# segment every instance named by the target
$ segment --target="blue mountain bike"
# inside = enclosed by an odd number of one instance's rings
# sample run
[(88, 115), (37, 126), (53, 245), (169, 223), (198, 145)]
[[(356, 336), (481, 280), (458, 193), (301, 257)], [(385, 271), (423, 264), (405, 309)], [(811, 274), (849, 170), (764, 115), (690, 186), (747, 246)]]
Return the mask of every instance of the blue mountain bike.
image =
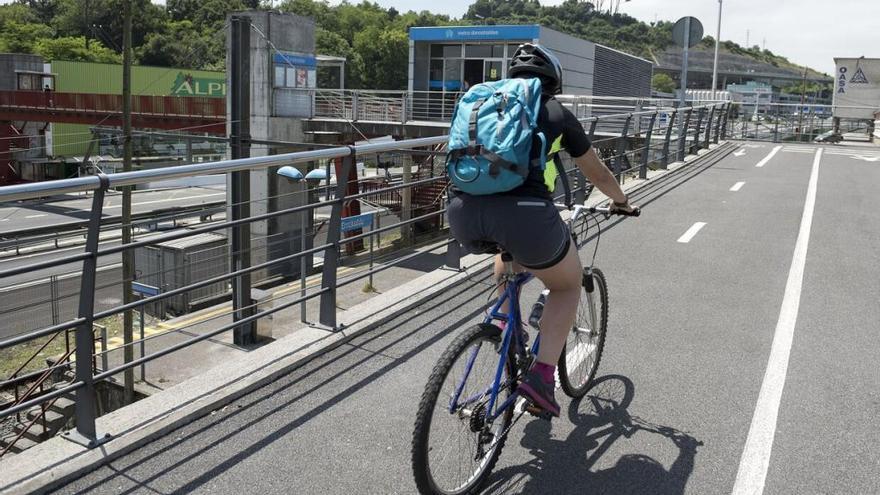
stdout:
[[(419, 404), (412, 441), (412, 463), (416, 483), (420, 493), (452, 495), (476, 493), (494, 468), (510, 429), (526, 412), (545, 417), (546, 412), (529, 404), (517, 395), (517, 384), (534, 362), (540, 343), (540, 334), (529, 347), (520, 312), (520, 288), (534, 277), (528, 272), (514, 273), (510, 254), (501, 252), (506, 269), (502, 277), (504, 291), (488, 313), (484, 321), (458, 335), (441, 356), (433, 370)], [(568, 336), (557, 366), (559, 384), (567, 395), (575, 399), (586, 394), (597, 371), (605, 340), (608, 310), (607, 284), (603, 273), (593, 266), (598, 245), (598, 237), (592, 261), (583, 271), (583, 291), (579, 304), (576, 322)], [(577, 244), (578, 235), (573, 228), (584, 214), (590, 214), (601, 234), (601, 228), (595, 214), (611, 215), (609, 208), (589, 208), (578, 204), (573, 210), (568, 224)], [(503, 331), (495, 322), (503, 323)], [(585, 237), (586, 227), (579, 235)], [(504, 312), (505, 302), (510, 311)]]

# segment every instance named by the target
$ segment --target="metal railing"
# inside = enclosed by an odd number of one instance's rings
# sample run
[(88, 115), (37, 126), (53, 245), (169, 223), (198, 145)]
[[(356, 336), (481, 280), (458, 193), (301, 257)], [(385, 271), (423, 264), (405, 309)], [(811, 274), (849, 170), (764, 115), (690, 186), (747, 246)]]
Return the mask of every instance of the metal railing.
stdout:
[(844, 133), (864, 130), (867, 138), (873, 129), (873, 119), (834, 118), (836, 109), (844, 114), (854, 112), (872, 115), (876, 112), (880, 112), (880, 108), (868, 107), (814, 104), (778, 103), (763, 103), (757, 104), (739, 102), (732, 105), (730, 122), (731, 130), (731, 137), (745, 139), (778, 142), (810, 142), (820, 135), (830, 132)]
[[(441, 225), (446, 210), (442, 194), (437, 194), (437, 185), (446, 183), (445, 174), (416, 175), (378, 190), (353, 190), (348, 182), (359, 158), (390, 152), (408, 152), (432, 161), (447, 137), (437, 137), (328, 148), (318, 150), (121, 173), (0, 187), (0, 202), (4, 202), (87, 191), (92, 193), (92, 207), (86, 231), (86, 242), (82, 252), (61, 258), (0, 270), (0, 279), (74, 263), (82, 265), (77, 316), (62, 322), (0, 340), (0, 350), (72, 330), (75, 334), (74, 357), (74, 379), (48, 392), (0, 411), (0, 420), (66, 394), (75, 393), (75, 436), (91, 447), (101, 442), (95, 423), (97, 414), (95, 384), (122, 372), (250, 324), (262, 318), (314, 299), (320, 299), (318, 323), (328, 328), (337, 329), (337, 289), (423, 254), (416, 252), (340, 280), (337, 271), (344, 248), (394, 229), (403, 229), (419, 223), (435, 221)], [(307, 165), (324, 159), (340, 161), (333, 198), (238, 218), (233, 218), (189, 229), (159, 234), (120, 245), (99, 245), (105, 192), (109, 189), (161, 180), (262, 169), (290, 165)], [(186, 285), (97, 311), (95, 293), (99, 258), (198, 235), (232, 230), (257, 222), (277, 220), (284, 216), (311, 214), (330, 207), (326, 238), (312, 246), (293, 249), (250, 266), (195, 281)], [(324, 254), (319, 287), (306, 291), (304, 278), (298, 296), (256, 311), (257, 305), (236, 310), (238, 319), (109, 369), (94, 371), (93, 326), (97, 320), (151, 305), (188, 292), (282, 264), (289, 264), (317, 254)], [(726, 132), (729, 105), (718, 103), (688, 108), (651, 108), (638, 111), (595, 115), (602, 108), (578, 108), (578, 112), (589, 112), (592, 116), (580, 118), (586, 131), (620, 181), (633, 174), (645, 179), (650, 168), (664, 168), (671, 162), (719, 140)], [(406, 211), (397, 222), (363, 232), (348, 232), (343, 236), (342, 219), (353, 201), (422, 188), (434, 207), (418, 211)], [(564, 160), (564, 173), (568, 178), (575, 201), (584, 201), (591, 187), (569, 160)], [(459, 269), (459, 244), (445, 239), (437, 247), (448, 244), (447, 265)], [(566, 104), (582, 105), (578, 100)], [(598, 129), (610, 131), (600, 135)]]
[[(404, 123), (413, 122), (449, 122), (458, 99), (463, 93), (459, 92), (425, 91), (345, 90), (277, 88), (274, 91), (289, 95), (300, 95), (299, 101), (311, 101), (311, 110), (305, 114), (318, 119), (339, 119), (355, 122), (364, 121)], [(556, 97), (579, 118), (614, 115), (673, 107), (677, 104), (674, 100), (658, 98), (635, 98), (599, 96), (561, 95)], [(602, 122), (610, 127), (617, 125), (613, 120)], [(280, 111), (276, 105), (276, 113)]]

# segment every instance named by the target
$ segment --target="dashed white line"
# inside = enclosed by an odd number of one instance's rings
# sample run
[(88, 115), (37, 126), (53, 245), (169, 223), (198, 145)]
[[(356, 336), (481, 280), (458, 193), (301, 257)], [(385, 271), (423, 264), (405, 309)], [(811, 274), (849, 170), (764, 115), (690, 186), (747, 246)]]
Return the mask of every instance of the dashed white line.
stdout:
[(779, 152), (782, 147), (780, 144), (779, 146), (775, 146), (773, 149), (766, 157), (756, 164), (756, 167), (762, 167), (773, 158), (774, 155)]
[(735, 192), (740, 190), (743, 186), (746, 183), (741, 181), (736, 183), (730, 188), (730, 192), (731, 191)]
[[(138, 206), (158, 203), (162, 203), (172, 201), (179, 201), (204, 198), (216, 196), (224, 196), (227, 194), (224, 192), (220, 193), (216, 193), (194, 196), (183, 197), (173, 198), (173, 197), (156, 200), (133, 203), (132, 206)], [(110, 209), (121, 208), (122, 204), (118, 205), (114, 205), (105, 207), (105, 209)]]
[(48, 216), (47, 214), (34, 214), (36, 215), (31, 215), (23, 217), (26, 219), (36, 218)]
[(687, 243), (707, 224), (704, 222), (695, 222), (676, 242), (683, 243)]
[(733, 491), (733, 495), (759, 495), (763, 494), (776, 428), (779, 408), (783, 391), (798, 312), (811, 226), (816, 197), (819, 166), (822, 154), (822, 147), (816, 151), (810, 178), (800, 226), (768, 362), (744, 450), (742, 454)]

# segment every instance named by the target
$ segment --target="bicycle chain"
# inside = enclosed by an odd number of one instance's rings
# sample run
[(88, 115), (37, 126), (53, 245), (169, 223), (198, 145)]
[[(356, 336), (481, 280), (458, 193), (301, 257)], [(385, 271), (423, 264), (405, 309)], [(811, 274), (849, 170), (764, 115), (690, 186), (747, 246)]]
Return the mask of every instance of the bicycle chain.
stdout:
[(528, 412), (524, 405), (523, 409), (519, 413), (511, 422), (506, 429), (498, 435), (490, 446), (485, 452), (491, 452), (503, 438), (505, 438), (514, 425), (518, 422), (525, 413)]

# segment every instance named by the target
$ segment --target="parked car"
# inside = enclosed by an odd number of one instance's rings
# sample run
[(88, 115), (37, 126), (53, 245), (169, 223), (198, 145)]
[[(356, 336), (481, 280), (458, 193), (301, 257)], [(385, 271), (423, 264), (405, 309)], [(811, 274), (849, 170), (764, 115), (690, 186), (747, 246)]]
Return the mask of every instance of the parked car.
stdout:
[(821, 143), (830, 143), (834, 144), (839, 143), (843, 140), (843, 136), (840, 134), (833, 131), (828, 131), (819, 135), (814, 138), (814, 142)]

